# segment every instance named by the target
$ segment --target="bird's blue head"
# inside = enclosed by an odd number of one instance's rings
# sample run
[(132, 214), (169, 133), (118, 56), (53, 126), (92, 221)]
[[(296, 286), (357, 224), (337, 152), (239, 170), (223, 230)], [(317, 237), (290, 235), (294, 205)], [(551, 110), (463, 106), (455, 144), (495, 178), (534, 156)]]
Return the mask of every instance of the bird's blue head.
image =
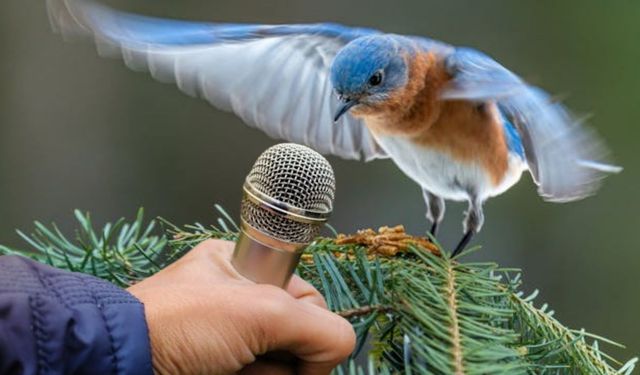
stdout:
[(330, 79), (334, 89), (341, 101), (341, 105), (335, 115), (334, 121), (338, 120), (341, 116), (355, 106), (362, 106), (373, 107), (388, 100), (393, 92), (405, 86), (408, 79), (408, 68), (406, 58), (406, 52), (398, 38), (387, 35), (376, 35), (357, 38), (341, 49), (332, 62)]

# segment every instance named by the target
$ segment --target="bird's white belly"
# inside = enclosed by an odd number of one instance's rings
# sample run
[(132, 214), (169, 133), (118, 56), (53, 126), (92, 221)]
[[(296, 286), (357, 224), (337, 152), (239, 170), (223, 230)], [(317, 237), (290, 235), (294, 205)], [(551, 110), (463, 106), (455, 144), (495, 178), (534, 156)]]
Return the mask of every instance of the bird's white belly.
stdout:
[(509, 166), (506, 174), (498, 185), (494, 184), (491, 177), (479, 163), (473, 162), (463, 162), (452, 157), (448, 153), (416, 144), (401, 136), (391, 136), (377, 135), (376, 139), (381, 146), (390, 156), (401, 170), (425, 189), (445, 199), (463, 201), (469, 200), (471, 193), (481, 200), (500, 194), (517, 182), (526, 166), (518, 157), (514, 156), (509, 157)]

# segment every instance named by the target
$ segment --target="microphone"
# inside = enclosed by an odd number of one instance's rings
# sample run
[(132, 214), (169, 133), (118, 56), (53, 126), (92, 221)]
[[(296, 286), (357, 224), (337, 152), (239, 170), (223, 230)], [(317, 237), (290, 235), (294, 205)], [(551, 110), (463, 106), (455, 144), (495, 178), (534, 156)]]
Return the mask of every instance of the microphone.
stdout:
[(332, 211), (335, 192), (335, 179), (332, 167), (323, 156), (307, 147), (291, 143), (284, 143), (270, 147), (259, 156), (245, 180), (241, 205), (241, 230), (231, 262), (238, 272), (254, 282), (270, 284), (284, 288), (289, 281), (298, 263), (303, 250), (318, 236), (322, 225), (327, 221)]

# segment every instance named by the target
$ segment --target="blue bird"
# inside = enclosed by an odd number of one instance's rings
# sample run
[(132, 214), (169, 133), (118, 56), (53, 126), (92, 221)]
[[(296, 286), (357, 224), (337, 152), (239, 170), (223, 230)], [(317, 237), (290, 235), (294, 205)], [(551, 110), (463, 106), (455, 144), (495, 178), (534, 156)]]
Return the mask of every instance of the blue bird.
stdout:
[(486, 55), (473, 49), (456, 47), (422, 37), (388, 34), (372, 29), (347, 27), (335, 24), (262, 25), (195, 22), (160, 19), (123, 13), (89, 1), (48, 0), (48, 8), (53, 27), (64, 35), (85, 35), (94, 38), (101, 53), (120, 55), (130, 68), (148, 71), (157, 80), (174, 83), (187, 94), (203, 98), (220, 109), (234, 112), (249, 125), (257, 127), (272, 137), (308, 145), (320, 152), (350, 159), (370, 160), (390, 157), (402, 171), (422, 187), (433, 235), (444, 216), (445, 200), (466, 201), (468, 205), (463, 224), (465, 233), (452, 254), (460, 253), (484, 224), (483, 203), (489, 198), (503, 193), (517, 182), (524, 171), (529, 171), (544, 200), (556, 202), (573, 201), (594, 194), (605, 174), (619, 172), (621, 168), (605, 163), (606, 148), (594, 133), (577, 122), (563, 106)]

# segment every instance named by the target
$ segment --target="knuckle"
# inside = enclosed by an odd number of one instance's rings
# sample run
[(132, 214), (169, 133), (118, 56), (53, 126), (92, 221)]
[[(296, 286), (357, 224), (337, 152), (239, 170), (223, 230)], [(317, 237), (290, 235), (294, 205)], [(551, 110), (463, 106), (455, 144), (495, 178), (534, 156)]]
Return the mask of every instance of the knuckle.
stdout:
[(214, 239), (207, 239), (199, 244), (191, 250), (191, 254), (195, 256), (204, 256), (209, 257), (215, 255), (219, 255), (223, 253), (223, 250), (227, 250), (233, 247), (233, 243), (232, 242)]
[(328, 309), (328, 306), (325, 299), (324, 298), (319, 292), (311, 294), (309, 297), (309, 302), (319, 307), (324, 309)]
[(260, 303), (263, 310), (272, 317), (281, 317), (285, 315), (289, 312), (288, 294), (281, 289), (270, 285), (257, 285), (257, 294), (260, 298)]

